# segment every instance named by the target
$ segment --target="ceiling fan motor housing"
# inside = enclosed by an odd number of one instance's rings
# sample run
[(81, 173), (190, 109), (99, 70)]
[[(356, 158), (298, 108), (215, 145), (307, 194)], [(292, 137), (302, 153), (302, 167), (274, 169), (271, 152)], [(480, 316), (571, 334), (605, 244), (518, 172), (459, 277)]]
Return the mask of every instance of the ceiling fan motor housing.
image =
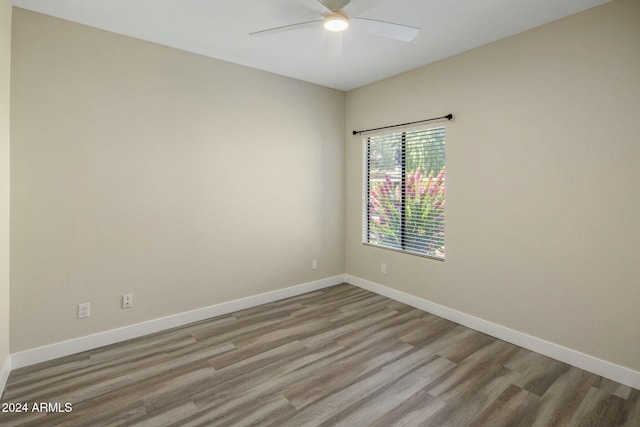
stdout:
[(349, 22), (347, 17), (338, 13), (332, 13), (334, 14), (327, 15), (324, 20), (323, 24), (325, 29), (329, 31), (343, 31), (347, 29), (349, 25)]

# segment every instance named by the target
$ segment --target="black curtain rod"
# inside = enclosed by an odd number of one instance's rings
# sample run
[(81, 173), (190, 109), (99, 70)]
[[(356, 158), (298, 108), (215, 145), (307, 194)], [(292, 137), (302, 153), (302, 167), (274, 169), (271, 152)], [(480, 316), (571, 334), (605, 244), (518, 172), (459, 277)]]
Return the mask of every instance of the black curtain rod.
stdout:
[(376, 128), (358, 131), (354, 130), (352, 135), (362, 134), (362, 133), (374, 131), (386, 129), (398, 127), (410, 125), (443, 119), (452, 120), (453, 116), (451, 113), (444, 116), (422, 120), (406, 123), (399, 124)]

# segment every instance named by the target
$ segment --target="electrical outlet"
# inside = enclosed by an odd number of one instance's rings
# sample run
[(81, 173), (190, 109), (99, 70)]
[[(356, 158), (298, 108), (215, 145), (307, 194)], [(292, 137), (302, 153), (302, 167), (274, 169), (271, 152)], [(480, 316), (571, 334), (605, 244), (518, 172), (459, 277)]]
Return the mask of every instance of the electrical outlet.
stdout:
[(122, 296), (122, 309), (134, 307), (133, 306), (133, 294), (126, 294)]
[(387, 267), (386, 263), (381, 263), (381, 272), (382, 274), (386, 274), (387, 272)]
[(318, 268), (318, 263), (317, 259), (313, 259), (312, 262), (312, 269), (314, 269), (314, 270)]
[(90, 303), (82, 303), (78, 305), (78, 318), (88, 318), (90, 315)]

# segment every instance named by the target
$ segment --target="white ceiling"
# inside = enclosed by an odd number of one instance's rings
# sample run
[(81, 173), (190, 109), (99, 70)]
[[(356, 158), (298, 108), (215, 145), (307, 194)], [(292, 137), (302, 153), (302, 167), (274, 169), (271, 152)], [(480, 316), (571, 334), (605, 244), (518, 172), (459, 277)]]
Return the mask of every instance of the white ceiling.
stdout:
[(259, 38), (247, 36), (251, 32), (319, 18), (296, 0), (13, 0), (12, 5), (118, 33), (341, 90), (350, 90), (509, 36), (604, 3), (608, 0), (386, 0), (359, 16), (417, 27), (422, 30), (412, 42), (398, 41), (348, 29), (344, 34), (343, 53), (338, 59), (325, 58), (324, 30), (319, 26)]

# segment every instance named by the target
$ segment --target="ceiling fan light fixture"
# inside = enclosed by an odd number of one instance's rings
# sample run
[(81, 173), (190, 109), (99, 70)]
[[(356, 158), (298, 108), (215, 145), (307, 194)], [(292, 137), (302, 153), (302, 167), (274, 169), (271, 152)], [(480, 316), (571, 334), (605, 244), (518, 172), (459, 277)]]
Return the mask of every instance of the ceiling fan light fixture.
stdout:
[(329, 15), (325, 17), (323, 25), (326, 30), (336, 32), (343, 31), (347, 29), (349, 25), (348, 19), (344, 16), (339, 14), (332, 14), (334, 15)]

